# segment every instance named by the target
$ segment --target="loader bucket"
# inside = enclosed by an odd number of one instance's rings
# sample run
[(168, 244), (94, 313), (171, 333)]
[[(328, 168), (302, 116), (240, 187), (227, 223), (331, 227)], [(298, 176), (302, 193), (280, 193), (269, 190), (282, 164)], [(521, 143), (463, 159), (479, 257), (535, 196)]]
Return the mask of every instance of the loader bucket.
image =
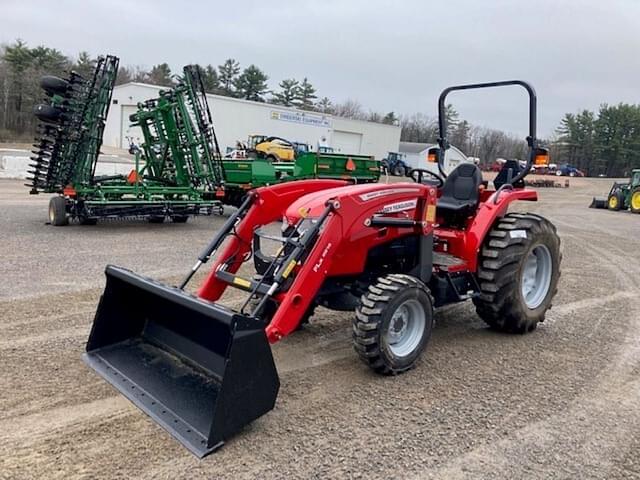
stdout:
[(606, 199), (602, 199), (595, 197), (594, 196), (592, 202), (589, 206), (589, 208), (606, 209), (607, 207), (607, 201)]
[(84, 356), (85, 362), (197, 456), (203, 457), (219, 447), (244, 426), (272, 409), (279, 389), (279, 380), (270, 348), (261, 322), (216, 304), (197, 298), (177, 288), (168, 286), (118, 267), (108, 266), (106, 270), (107, 283), (98, 307)]

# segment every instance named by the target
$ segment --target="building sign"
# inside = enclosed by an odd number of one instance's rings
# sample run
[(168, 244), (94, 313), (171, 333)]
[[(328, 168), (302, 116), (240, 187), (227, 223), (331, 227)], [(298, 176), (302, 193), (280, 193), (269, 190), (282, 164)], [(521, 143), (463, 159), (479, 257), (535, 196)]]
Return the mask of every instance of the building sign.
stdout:
[(329, 118), (323, 115), (304, 112), (285, 111), (271, 110), (271, 119), (319, 127), (331, 128), (331, 122)]

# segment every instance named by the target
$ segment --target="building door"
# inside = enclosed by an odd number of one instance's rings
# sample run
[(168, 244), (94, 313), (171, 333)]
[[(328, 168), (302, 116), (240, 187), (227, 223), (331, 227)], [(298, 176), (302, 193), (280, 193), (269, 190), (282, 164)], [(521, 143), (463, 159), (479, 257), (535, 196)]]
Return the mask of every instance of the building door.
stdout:
[(331, 146), (336, 153), (349, 154), (361, 154), (362, 134), (344, 131), (334, 130), (332, 134), (331, 142)]

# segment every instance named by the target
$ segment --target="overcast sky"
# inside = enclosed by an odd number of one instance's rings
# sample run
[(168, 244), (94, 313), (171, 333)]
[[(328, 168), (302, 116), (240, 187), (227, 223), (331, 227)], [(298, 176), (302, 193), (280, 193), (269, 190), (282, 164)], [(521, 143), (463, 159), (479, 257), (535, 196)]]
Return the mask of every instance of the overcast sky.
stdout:
[[(351, 98), (359, 100), (367, 109), (404, 114), (421, 112), (435, 117), (437, 96), (444, 87), (454, 84), (517, 78), (532, 81), (538, 93), (540, 136), (551, 134), (563, 114), (585, 108), (597, 109), (600, 103), (640, 102), (640, 0), (487, 0), (407, 1), (341, 0), (233, 1), (97, 0), (0, 0), (0, 42), (9, 43), (20, 37), (31, 46), (43, 44), (74, 56), (83, 49), (94, 55), (109, 53), (119, 56), (122, 64), (148, 66), (167, 61), (176, 72), (186, 63), (217, 64), (232, 56), (244, 66), (254, 63), (269, 75), (272, 89), (283, 78), (308, 76), (320, 94), (338, 102)], [(462, 116), (474, 123), (525, 135), (527, 126), (525, 93), (514, 87), (491, 92), (454, 94), (450, 99)]]

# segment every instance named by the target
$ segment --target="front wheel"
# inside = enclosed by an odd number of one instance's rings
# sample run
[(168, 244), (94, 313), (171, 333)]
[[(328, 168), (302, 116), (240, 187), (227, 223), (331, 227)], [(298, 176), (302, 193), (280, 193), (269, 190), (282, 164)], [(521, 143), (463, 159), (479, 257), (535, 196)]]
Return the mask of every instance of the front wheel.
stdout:
[(488, 234), (481, 251), (477, 276), (480, 284), (480, 295), (473, 300), (478, 314), (489, 326), (497, 330), (512, 333), (526, 333), (535, 329), (540, 322), (544, 321), (545, 315), (556, 293), (559, 279), (561, 258), (560, 241), (555, 228), (549, 221), (537, 215), (528, 213), (510, 213), (501, 218)]
[(609, 210), (618, 211), (622, 209), (624, 202), (624, 197), (621, 191), (615, 191), (608, 197), (607, 204)]
[(390, 274), (378, 279), (377, 283), (369, 287), (367, 292), (362, 296), (353, 321), (353, 339), (354, 347), (361, 360), (377, 373), (388, 375), (395, 375), (413, 368), (417, 360), (429, 341), (433, 326), (433, 301), (427, 286), (417, 278), (401, 274)]

